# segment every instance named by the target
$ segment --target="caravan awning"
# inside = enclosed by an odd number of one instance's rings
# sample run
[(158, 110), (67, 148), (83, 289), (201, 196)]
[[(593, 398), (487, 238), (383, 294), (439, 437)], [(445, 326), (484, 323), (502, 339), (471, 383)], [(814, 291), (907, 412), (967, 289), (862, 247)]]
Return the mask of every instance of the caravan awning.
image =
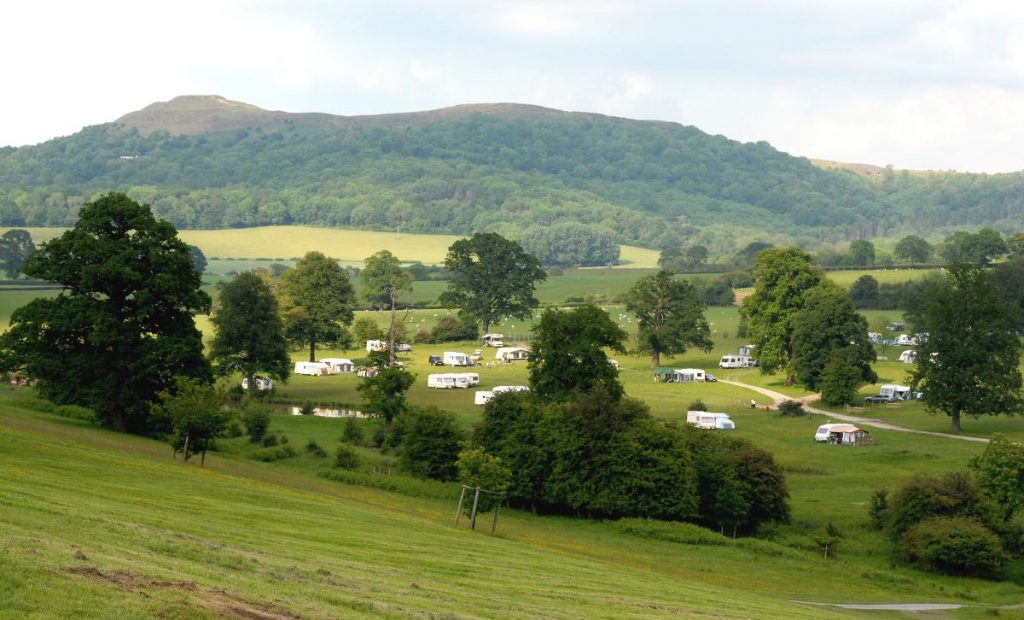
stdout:
[(653, 371), (655, 375), (670, 375), (675, 373), (675, 370), (663, 367), (659, 367)]

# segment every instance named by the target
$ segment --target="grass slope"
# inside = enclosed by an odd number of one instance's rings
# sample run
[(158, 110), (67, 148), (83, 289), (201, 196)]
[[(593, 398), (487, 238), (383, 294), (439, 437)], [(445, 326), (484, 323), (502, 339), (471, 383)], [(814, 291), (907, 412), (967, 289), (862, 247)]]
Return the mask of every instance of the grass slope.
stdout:
[[(250, 617), (254, 618), (460, 616), (499, 617), (669, 617), (713, 612), (719, 617), (831, 617), (832, 611), (801, 606), (755, 588), (695, 581), (697, 556), (676, 556), (677, 544), (602, 545), (609, 528), (561, 519), (541, 520), (514, 514), (503, 516), (500, 536), (471, 532), (452, 524), (451, 506), (293, 476), (271, 468), (211, 458), (204, 470), (170, 460), (166, 446), (7, 409), (0, 418), (0, 484), (3, 500), (0, 593), (0, 615), (17, 616), (39, 614), (67, 617)], [(734, 562), (751, 555), (748, 550), (730, 549)]]

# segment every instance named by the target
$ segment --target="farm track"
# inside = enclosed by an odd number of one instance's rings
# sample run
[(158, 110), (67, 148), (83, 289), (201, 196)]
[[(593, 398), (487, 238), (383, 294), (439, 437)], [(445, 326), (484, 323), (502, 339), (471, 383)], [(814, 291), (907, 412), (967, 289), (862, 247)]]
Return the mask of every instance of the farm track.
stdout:
[(990, 439), (965, 435), (957, 435), (919, 430), (892, 424), (876, 419), (829, 411), (813, 407), (809, 404), (820, 399), (820, 394), (816, 394), (794, 399), (775, 391), (766, 388), (729, 380), (719, 379), (720, 382), (752, 390), (772, 399), (775, 407), (787, 400), (795, 400), (803, 404), (808, 412), (824, 415), (836, 419), (881, 429), (952, 439), (982, 443), (988, 443)]

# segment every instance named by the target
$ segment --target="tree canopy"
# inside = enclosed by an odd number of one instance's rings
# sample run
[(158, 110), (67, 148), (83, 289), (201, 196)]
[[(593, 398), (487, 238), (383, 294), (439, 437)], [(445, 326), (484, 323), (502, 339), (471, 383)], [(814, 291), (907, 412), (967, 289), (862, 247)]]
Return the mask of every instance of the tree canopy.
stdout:
[(258, 373), (264, 373), (275, 379), (286, 380), (290, 373), (290, 363), (284, 331), (284, 326), (278, 310), (277, 300), (269, 284), (260, 274), (251, 271), (240, 274), (230, 281), (218, 284), (219, 294), (211, 319), (215, 332), (210, 348), (209, 355), (219, 373), (223, 375), (239, 372), (248, 379), (249, 387), (255, 386), (254, 376)]
[(36, 247), (28, 231), (17, 229), (5, 231), (0, 238), (0, 264), (9, 278), (16, 278), (21, 271), (25, 259), (35, 251)]
[(533, 394), (545, 401), (565, 399), (578, 392), (588, 392), (600, 385), (611, 398), (617, 399), (623, 395), (623, 389), (617, 377), (618, 371), (609, 361), (604, 348), (624, 353), (623, 343), (628, 335), (602, 309), (593, 305), (588, 305), (567, 311), (546, 309), (532, 330), (531, 351), (528, 361), (530, 387)]
[(352, 323), (355, 292), (344, 269), (336, 261), (316, 251), (308, 253), (296, 262), (295, 268), (283, 272), (281, 289), (287, 336), (290, 341), (308, 347), (310, 361), (315, 361), (316, 348), (317, 344), (329, 345), (348, 341), (349, 335), (344, 326)]
[(794, 317), (804, 306), (805, 293), (821, 281), (822, 275), (813, 264), (810, 256), (798, 248), (769, 248), (759, 254), (754, 268), (755, 292), (744, 300), (740, 309), (741, 320), (746, 323), (749, 337), (756, 346), (761, 372), (767, 374), (786, 370), (788, 383), (793, 379), (790, 365), (793, 354), (792, 338)]
[(897, 243), (894, 249), (894, 254), (897, 258), (902, 259), (910, 263), (919, 264), (927, 263), (933, 254), (933, 248), (927, 241), (916, 235), (909, 235), (902, 238)]
[(363, 379), (357, 388), (364, 398), (364, 408), (368, 414), (385, 419), (385, 430), (389, 435), (392, 431), (393, 420), (407, 410), (406, 393), (414, 382), (415, 378), (412, 374), (400, 368), (390, 366), (377, 369), (377, 373), (373, 376)]
[(917, 364), (911, 378), (916, 389), (923, 390), (926, 410), (948, 414), (954, 431), (960, 431), (962, 415), (976, 416), (1018, 413), (1024, 405), (1020, 364), (1021, 343), (1017, 335), (1015, 309), (1004, 300), (988, 272), (974, 265), (960, 264), (949, 269), (947, 278), (922, 282), (919, 303), (906, 315), (914, 330), (925, 335), (917, 348)]
[(706, 352), (711, 350), (710, 328), (704, 316), (704, 305), (701, 292), (689, 281), (675, 279), (669, 271), (662, 270), (656, 273), (641, 278), (627, 294), (626, 309), (637, 317), (638, 334), (637, 338), (639, 351), (650, 355), (653, 369), (661, 365), (661, 354), (674, 355), (685, 353), (688, 347), (696, 347)]
[(156, 430), (149, 407), (161, 392), (174, 390), (176, 377), (191, 377), (204, 381), (211, 381), (210, 367), (203, 355), (202, 338), (192, 315), (209, 311), (210, 299), (202, 290), (188, 250), (171, 224), (155, 219), (150, 209), (121, 194), (112, 193), (102, 196), (82, 209), (78, 223), (71, 230), (44, 244), (26, 259), (23, 268), (24, 274), (59, 284), (64, 288), (57, 297), (36, 299), (12, 313), (10, 330), (0, 338), (3, 366), (8, 370), (18, 370), (37, 380), (41, 394), (54, 402), (80, 405), (92, 409), (103, 423), (116, 429), (139, 433)]
[(364, 260), (364, 267), (359, 274), (363, 285), (363, 295), (375, 309), (390, 309), (390, 322), (387, 336), (389, 357), (388, 365), (394, 365), (398, 297), (403, 293), (412, 291), (412, 276), (407, 270), (403, 270), (399, 261), (392, 253), (386, 250), (382, 250)]
[(547, 278), (537, 258), (525, 252), (519, 244), (494, 233), (476, 233), (470, 238), (456, 241), (450, 248), (443, 264), (454, 274), (448, 288), (440, 297), (441, 303), (460, 308), (460, 313), (472, 317), (481, 322), (484, 332), (489, 331), (491, 325), (506, 317), (521, 319), (529, 318), (539, 302), (534, 295), (535, 285)]
[[(809, 390), (817, 390), (821, 388), (823, 374), (830, 361), (836, 360), (837, 364), (856, 371), (857, 379), (861, 382), (872, 383), (878, 378), (872, 367), (875, 357), (874, 349), (867, 336), (868, 327), (866, 319), (857, 313), (847, 293), (829, 280), (825, 280), (806, 292), (803, 307), (793, 316), (792, 349), (792, 368), (797, 380)], [(831, 375), (835, 378), (837, 369), (832, 369)]]

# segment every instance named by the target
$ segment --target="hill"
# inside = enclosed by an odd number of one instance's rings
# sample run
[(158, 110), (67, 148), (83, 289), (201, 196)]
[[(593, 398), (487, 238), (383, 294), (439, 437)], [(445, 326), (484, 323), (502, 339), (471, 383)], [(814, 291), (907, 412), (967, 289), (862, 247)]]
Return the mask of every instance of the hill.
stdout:
[(463, 235), (489, 229), (516, 238), (565, 220), (611, 229), (620, 242), (654, 248), (684, 242), (702, 243), (721, 255), (754, 238), (806, 244), (986, 225), (1015, 231), (1024, 212), (1024, 175), (919, 174), (849, 165), (821, 165), (780, 152), (764, 142), (744, 144), (675, 123), (634, 120), (515, 104), (464, 105), (423, 112), (352, 117), (272, 111), (214, 96), (189, 96), (151, 105), (111, 122), (35, 146), (0, 149), (0, 226), (69, 226), (81, 205), (99, 191), (120, 190), (152, 205), (158, 214), (181, 228), (223, 228), (294, 224)]

